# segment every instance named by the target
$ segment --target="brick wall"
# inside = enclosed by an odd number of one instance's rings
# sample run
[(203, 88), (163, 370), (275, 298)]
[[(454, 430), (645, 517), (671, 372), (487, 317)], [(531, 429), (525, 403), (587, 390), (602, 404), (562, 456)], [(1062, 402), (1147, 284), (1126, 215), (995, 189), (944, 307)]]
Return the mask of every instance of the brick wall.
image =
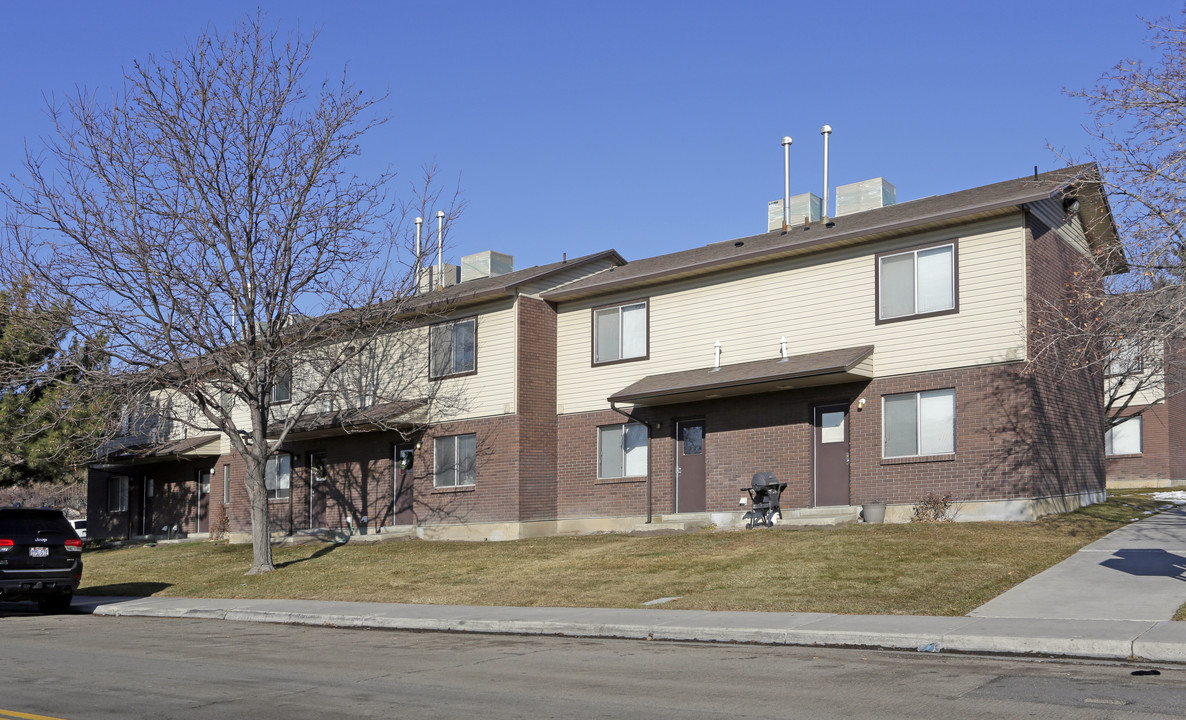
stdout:
[[(1108, 480), (1135, 481), (1159, 481), (1169, 479), (1172, 475), (1170, 456), (1171, 412), (1165, 403), (1145, 408), (1142, 414), (1142, 453), (1135, 455), (1108, 456), (1106, 460), (1107, 476)], [(1141, 408), (1131, 408), (1124, 415), (1132, 415)]]
[[(88, 475), (88, 536), (96, 538), (123, 538), (143, 534), (163, 534), (162, 528), (177, 526), (185, 533), (197, 531), (197, 482), (199, 470), (213, 467), (213, 457), (193, 460), (171, 460), (148, 464), (132, 465), (117, 471), (90, 469)], [(107, 513), (107, 479), (120, 475), (129, 476), (127, 512)], [(211, 512), (220, 498), (209, 499), (207, 516), (203, 523), (202, 532), (208, 532)], [(211, 495), (222, 488), (216, 477), (211, 484)], [(152, 497), (147, 496), (145, 490), (148, 479), (152, 479)]]
[[(1033, 395), (1032, 463), (1035, 473), (1035, 494), (1052, 495), (1090, 491), (1103, 491), (1105, 484), (1105, 467), (1103, 453), (1103, 375), (1098, 365), (1085, 369), (1057, 362), (1059, 354), (1070, 356), (1071, 348), (1064, 353), (1048, 353), (1030, 363), (1028, 373)], [(1082, 269), (1083, 256), (1031, 214), (1026, 222), (1028, 307), (1031, 338), (1039, 331), (1042, 312), (1053, 305), (1073, 313), (1084, 305), (1069, 305), (1072, 275)]]
[(517, 419), (519, 430), (519, 520), (553, 519), (557, 516), (556, 322), (555, 309), (547, 303), (534, 298), (520, 297), (518, 301), (517, 384)]

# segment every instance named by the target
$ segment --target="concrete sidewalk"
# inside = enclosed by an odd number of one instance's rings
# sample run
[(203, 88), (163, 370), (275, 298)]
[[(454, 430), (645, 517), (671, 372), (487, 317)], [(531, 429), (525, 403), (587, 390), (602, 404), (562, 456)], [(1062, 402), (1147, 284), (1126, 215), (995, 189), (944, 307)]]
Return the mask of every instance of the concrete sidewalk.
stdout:
[(1123, 527), (1082, 548), (1068, 559), (1027, 580), (969, 613), (971, 617), (1130, 621), (1161, 621), (1171, 619), (1186, 599), (1186, 508), (1177, 507)]
[(1186, 623), (1118, 620), (1100, 621), (959, 617), (869, 616), (799, 613), (725, 612), (648, 609), (538, 608), (421, 605), (285, 600), (236, 600), (168, 598), (109, 598), (76, 596), (73, 608), (96, 615), (211, 619), (336, 627), (693, 641), (818, 646), (845, 646), (916, 650), (927, 646), (936, 651), (1007, 653), (1118, 659), (1135, 658), (1160, 662), (1186, 662)]
[(1043, 655), (1186, 662), (1186, 623), (1169, 621), (1186, 599), (1186, 508), (1178, 507), (1129, 525), (1085, 547), (1065, 561), (1028, 580), (964, 617), (855, 615), (631, 609), (488, 607), (276, 600), (75, 597), (74, 609), (99, 615), (218, 619), (337, 627), (797, 645)]

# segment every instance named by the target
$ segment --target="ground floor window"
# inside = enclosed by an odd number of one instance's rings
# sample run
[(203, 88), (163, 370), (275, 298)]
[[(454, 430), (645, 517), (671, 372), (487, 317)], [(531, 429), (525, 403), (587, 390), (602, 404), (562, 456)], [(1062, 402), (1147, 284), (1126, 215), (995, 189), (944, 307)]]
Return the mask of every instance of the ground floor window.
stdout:
[(439, 488), (476, 485), (476, 434), (465, 434), (453, 436), (439, 437), (434, 440), (434, 486)]
[(954, 388), (883, 396), (883, 457), (888, 458), (948, 454), (954, 452), (954, 437), (955, 393)]
[(598, 477), (606, 479), (642, 476), (647, 476), (648, 445), (647, 428), (638, 422), (618, 425), (598, 427)]
[(230, 504), (230, 464), (223, 464), (223, 504)]
[(265, 483), (269, 500), (290, 498), (291, 492), (291, 454), (281, 453), (268, 458), (265, 470)]
[(107, 479), (107, 512), (124, 512), (128, 510), (128, 476), (114, 476)]
[(1105, 455), (1126, 455), (1142, 453), (1142, 433), (1143, 417), (1135, 416), (1124, 420), (1108, 429), (1105, 435)]

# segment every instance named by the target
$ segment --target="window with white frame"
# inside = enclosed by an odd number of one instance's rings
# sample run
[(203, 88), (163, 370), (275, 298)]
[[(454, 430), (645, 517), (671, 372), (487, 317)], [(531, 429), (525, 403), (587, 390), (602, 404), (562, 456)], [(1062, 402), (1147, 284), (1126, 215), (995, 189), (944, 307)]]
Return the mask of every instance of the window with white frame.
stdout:
[(476, 317), (435, 325), (430, 328), (431, 377), (437, 378), (476, 372)]
[(597, 309), (593, 312), (593, 329), (594, 363), (603, 363), (646, 358), (648, 354), (648, 313), (646, 300), (616, 306)]
[(955, 279), (956, 275), (954, 243), (878, 256), (878, 320), (888, 320), (953, 311), (956, 306)]
[(107, 478), (107, 512), (124, 512), (128, 510), (128, 488), (129, 478), (126, 476), (116, 476)]
[(648, 435), (646, 426), (639, 423), (628, 423), (620, 425), (598, 427), (598, 478), (606, 479), (647, 476)]
[(231, 494), (230, 489), (230, 464), (223, 464), (223, 497), (222, 501), (224, 505), (230, 503), (230, 498)]
[(291, 494), (291, 474), (292, 456), (286, 453), (269, 456), (265, 468), (265, 483), (268, 500), (288, 499)]
[(949, 454), (955, 451), (954, 421), (955, 411), (955, 389), (943, 389), (883, 396), (883, 457), (888, 458)]
[(1142, 436), (1143, 417), (1135, 416), (1121, 421), (1108, 429), (1105, 434), (1105, 455), (1134, 455), (1143, 453)]
[(476, 433), (439, 437), (434, 440), (434, 486), (438, 488), (473, 486), (476, 482)]

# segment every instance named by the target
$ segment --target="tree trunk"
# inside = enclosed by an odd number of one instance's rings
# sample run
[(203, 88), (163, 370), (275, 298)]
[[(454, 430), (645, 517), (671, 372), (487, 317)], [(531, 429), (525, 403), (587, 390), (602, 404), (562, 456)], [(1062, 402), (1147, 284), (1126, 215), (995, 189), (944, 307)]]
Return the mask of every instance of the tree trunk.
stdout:
[[(253, 564), (246, 574), (253, 575), (266, 573), (275, 569), (273, 562), (270, 540), (270, 529), (269, 506), (265, 481), (266, 460), (253, 457), (253, 462), (249, 462), (245, 479), (250, 505), (253, 553)], [(266, 442), (263, 446), (266, 453)]]

